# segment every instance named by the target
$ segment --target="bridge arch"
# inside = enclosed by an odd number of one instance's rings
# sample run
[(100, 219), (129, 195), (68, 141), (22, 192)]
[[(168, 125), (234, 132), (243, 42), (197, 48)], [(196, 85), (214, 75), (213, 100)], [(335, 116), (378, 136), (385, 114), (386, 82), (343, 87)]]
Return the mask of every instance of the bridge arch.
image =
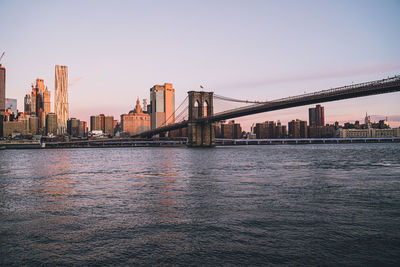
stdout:
[(203, 115), (202, 113), (203, 117), (207, 117), (209, 115), (208, 112), (208, 104), (207, 100), (204, 100), (203, 105)]
[(199, 101), (197, 99), (194, 104), (193, 109), (194, 109), (193, 112), (194, 119), (197, 119), (202, 117), (201, 110), (201, 106)]
[(214, 124), (210, 122), (205, 121), (199, 122), (198, 119), (206, 117), (213, 115), (213, 92), (207, 92), (189, 91), (188, 94), (189, 104), (188, 113), (188, 145), (194, 147), (198, 147), (202, 146), (209, 147), (215, 145), (215, 141)]

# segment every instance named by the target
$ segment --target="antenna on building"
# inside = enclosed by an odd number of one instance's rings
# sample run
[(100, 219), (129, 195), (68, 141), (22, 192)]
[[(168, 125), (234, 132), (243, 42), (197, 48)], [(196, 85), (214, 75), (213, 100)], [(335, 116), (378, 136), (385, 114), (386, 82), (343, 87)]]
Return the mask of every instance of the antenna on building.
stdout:
[[(3, 57), (5, 53), (5, 51), (1, 54), (0, 58), (0, 62)], [(1, 63), (0, 65), (1, 67)]]

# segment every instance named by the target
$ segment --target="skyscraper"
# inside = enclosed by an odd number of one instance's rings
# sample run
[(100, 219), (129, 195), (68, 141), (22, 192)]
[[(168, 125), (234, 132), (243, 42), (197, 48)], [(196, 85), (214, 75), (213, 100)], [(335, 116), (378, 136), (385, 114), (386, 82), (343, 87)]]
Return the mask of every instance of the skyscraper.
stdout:
[(44, 88), (44, 80), (42, 79), (37, 78), (36, 81), (36, 87), (38, 90), (38, 92), (39, 94), (43, 94), (45, 86)]
[(69, 112), (68, 107), (68, 94), (67, 90), (68, 80), (68, 68), (69, 67), (65, 66), (55, 65), (55, 92), (54, 111), (57, 116), (58, 124), (58, 134), (64, 134), (66, 130)]
[(51, 112), (51, 96), (50, 92), (47, 87), (46, 85), (44, 92), (43, 93), (43, 109), (45, 112), (47, 114)]
[(0, 64), (0, 116), (4, 116), (5, 114), (5, 90), (6, 72), (6, 68), (4, 67)]
[(172, 84), (168, 83), (163, 84), (165, 85), (154, 85), (150, 90), (150, 107), (151, 107), (149, 111), (151, 116), (151, 129), (153, 129), (165, 125), (170, 124), (175, 122), (175, 117), (174, 113), (175, 107), (175, 92)]
[(24, 98), (24, 113), (26, 114), (30, 114), (31, 112), (31, 96), (30, 94), (26, 94)]
[(316, 105), (316, 107), (314, 108), (310, 108), (309, 111), (309, 126), (323, 126), (325, 125), (324, 120), (324, 107), (320, 105)]

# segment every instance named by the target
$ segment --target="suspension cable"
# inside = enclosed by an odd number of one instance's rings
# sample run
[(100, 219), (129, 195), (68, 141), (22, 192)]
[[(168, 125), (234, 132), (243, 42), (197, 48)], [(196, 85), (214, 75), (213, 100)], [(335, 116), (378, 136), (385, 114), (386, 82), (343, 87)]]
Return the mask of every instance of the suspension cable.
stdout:
[(186, 97), (181, 103), (178, 107), (178, 108), (174, 110), (174, 111), (170, 116), (169, 118), (165, 120), (165, 122), (159, 127), (165, 126), (170, 119), (174, 116), (177, 110), (179, 110), (180, 107), (184, 104), (188, 97), (187, 95)]
[(217, 99), (226, 101), (242, 103), (260, 104), (263, 104), (269, 102), (267, 101), (253, 101), (237, 99), (229, 97), (222, 96), (220, 95), (214, 94), (214, 97)]

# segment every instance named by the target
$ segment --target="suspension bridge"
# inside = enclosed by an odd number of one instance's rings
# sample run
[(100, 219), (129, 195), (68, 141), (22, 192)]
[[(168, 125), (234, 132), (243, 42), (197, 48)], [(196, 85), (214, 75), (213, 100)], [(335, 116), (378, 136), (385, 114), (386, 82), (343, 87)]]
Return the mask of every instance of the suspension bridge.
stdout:
[[(295, 107), (313, 104), (340, 100), (388, 93), (400, 91), (400, 76), (398, 75), (384, 79), (356, 84), (294, 96), (268, 101), (251, 101), (243, 100), (217, 95), (212, 92), (196, 91), (189, 91), (187, 96), (163, 125), (157, 128), (142, 132), (135, 135), (132, 137), (148, 137), (187, 127), (188, 133), (188, 146), (195, 147), (207, 146), (215, 146), (214, 122), (250, 115)], [(214, 113), (214, 104), (215, 100), (238, 103), (251, 104), (237, 108), (233, 108), (223, 111)]]

